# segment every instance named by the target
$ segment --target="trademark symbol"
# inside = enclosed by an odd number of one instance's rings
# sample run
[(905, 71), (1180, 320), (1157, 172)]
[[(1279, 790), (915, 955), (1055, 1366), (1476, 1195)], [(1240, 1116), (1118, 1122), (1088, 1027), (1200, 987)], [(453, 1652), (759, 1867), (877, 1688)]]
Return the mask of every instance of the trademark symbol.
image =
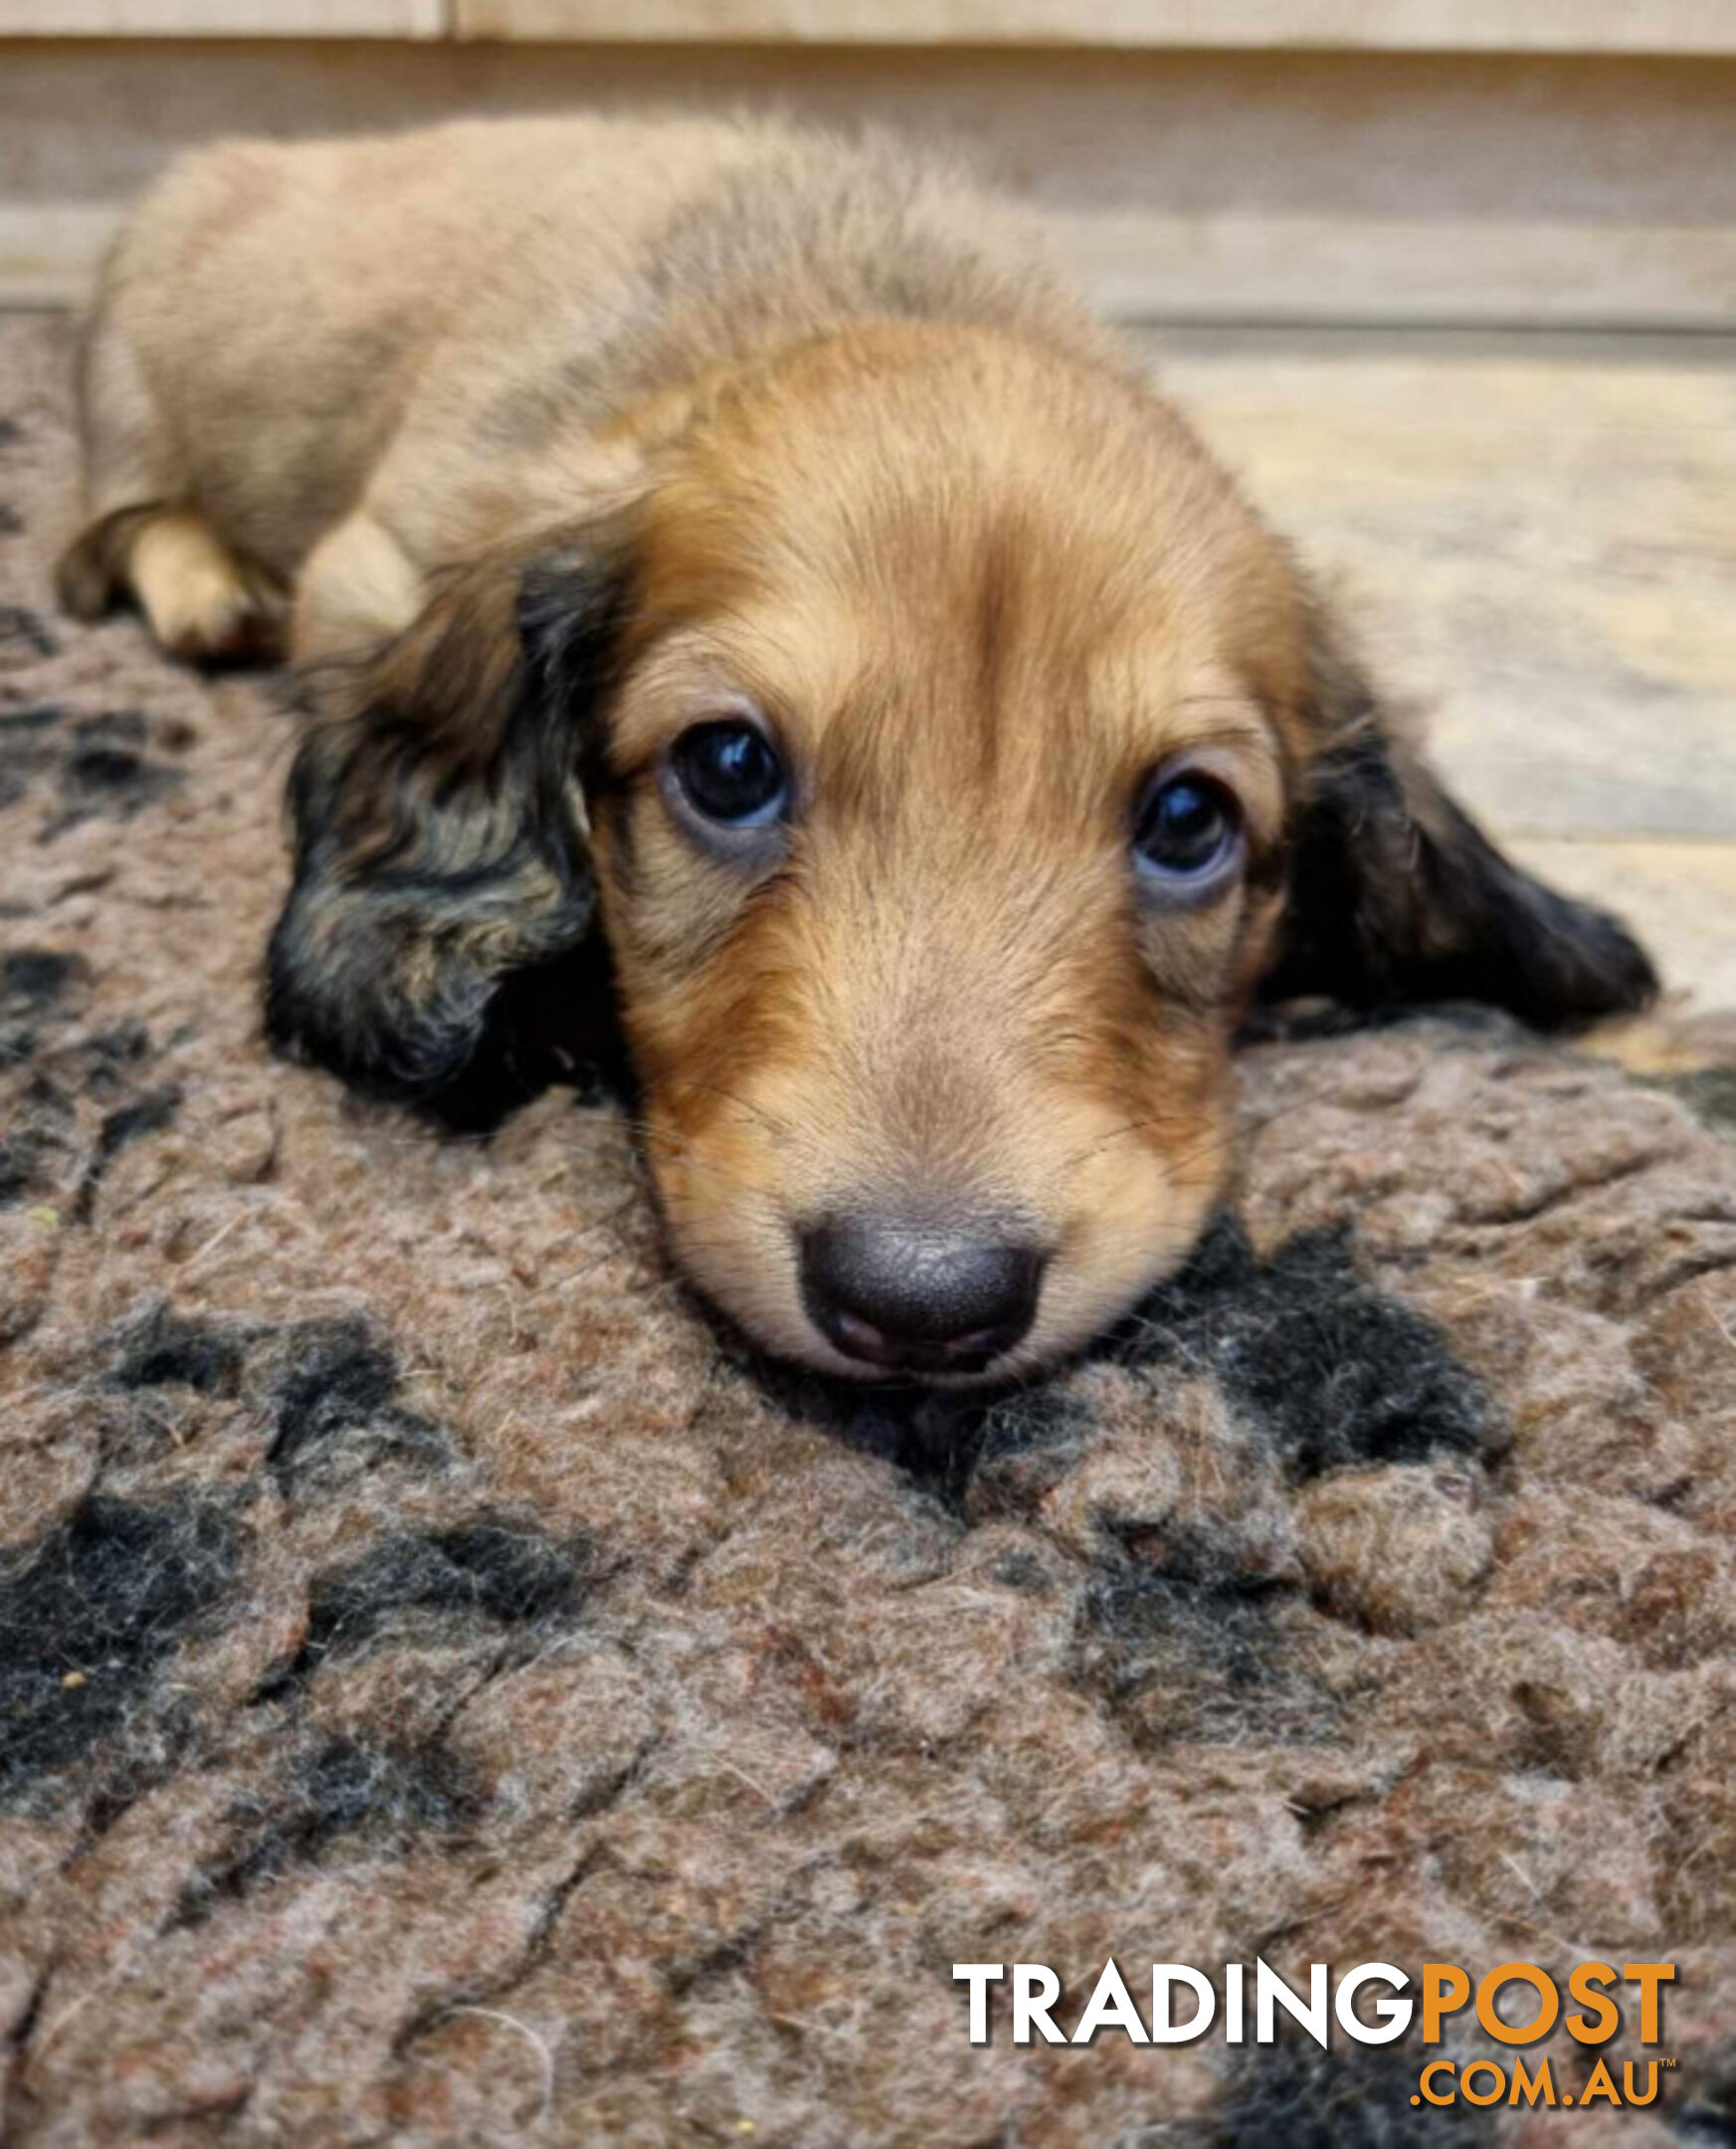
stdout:
[(1677, 2068), (1678, 2063), (1675, 2057), (1660, 2057), (1658, 2063), (1662, 2068), (1673, 2070)]

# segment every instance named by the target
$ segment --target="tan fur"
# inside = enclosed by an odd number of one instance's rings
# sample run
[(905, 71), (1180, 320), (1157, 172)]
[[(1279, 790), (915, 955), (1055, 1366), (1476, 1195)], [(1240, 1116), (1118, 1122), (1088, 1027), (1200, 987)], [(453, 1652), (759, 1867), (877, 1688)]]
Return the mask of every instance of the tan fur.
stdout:
[[(1051, 1253), (1038, 1322), (1006, 1372), (1066, 1350), (1124, 1308), (1191, 1246), (1226, 1177), (1230, 1038), (1277, 944), (1287, 855), (1315, 760), (1376, 735), (1352, 673), (1331, 674), (1292, 563), (1193, 437), (1061, 289), (1019, 218), (893, 144), (855, 147), (765, 123), (585, 120), (456, 125), (388, 141), (215, 148), (175, 167), (118, 244), (86, 346), (89, 534), (68, 558), (67, 598), (85, 609), (127, 582), (167, 648), (216, 655), (262, 617), (261, 590), (290, 586), (289, 652), (301, 664), (352, 658), (337, 728), (303, 767), (301, 871), (273, 961), (291, 1039), (316, 1030), (325, 973), (386, 1009), (401, 1065), (433, 1066), (445, 1041), (474, 1031), (499, 972), (568, 945), (590, 916), (559, 828), (582, 748), (546, 767), (519, 736), (529, 680), (517, 633), (537, 563), (611, 591), (603, 730), (572, 825), (587, 830), (667, 1221), (688, 1270), (774, 1349), (851, 1371), (802, 1311), (793, 1237), (804, 1221), (862, 1204), (920, 1198), (1017, 1221)], [(746, 698), (778, 737), (800, 805), (777, 871), (745, 877), (694, 848), (664, 803), (657, 770), (680, 730)], [(1142, 908), (1130, 888), (1129, 826), (1142, 783), (1179, 753), (1234, 792), (1248, 828), (1248, 870), (1222, 897), (1194, 911)], [(1458, 961), (1454, 920), (1402, 915), (1412, 940)], [(348, 1063), (392, 1067), (363, 1034)]]

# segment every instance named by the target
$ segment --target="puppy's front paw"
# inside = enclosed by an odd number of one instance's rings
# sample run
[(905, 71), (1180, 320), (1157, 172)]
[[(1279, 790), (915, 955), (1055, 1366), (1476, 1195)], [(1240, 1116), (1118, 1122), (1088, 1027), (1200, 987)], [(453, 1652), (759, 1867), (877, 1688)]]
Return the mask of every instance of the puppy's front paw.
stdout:
[(286, 607), (283, 592), (263, 570), (235, 556), (196, 514), (176, 509), (152, 519), (136, 536), (130, 564), (130, 580), (156, 640), (169, 655), (201, 665), (259, 660), (279, 653)]

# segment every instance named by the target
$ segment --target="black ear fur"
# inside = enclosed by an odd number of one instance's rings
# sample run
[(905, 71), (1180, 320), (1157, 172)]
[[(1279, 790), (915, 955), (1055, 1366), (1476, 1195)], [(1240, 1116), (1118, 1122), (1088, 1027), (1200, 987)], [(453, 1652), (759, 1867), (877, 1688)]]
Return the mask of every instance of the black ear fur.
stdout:
[(1315, 713), (1322, 740), (1292, 836), (1289, 903), (1279, 956), (1261, 986), (1266, 999), (1322, 994), (1359, 1009), (1400, 1002), (1470, 1000), (1501, 1007), (1540, 1029), (1557, 1029), (1647, 1004), (1658, 984), (1647, 956), (1615, 917), (1557, 893), (1501, 856), (1414, 750), (1395, 737), (1366, 679), (1321, 622), (1317, 627), (1313, 664)]
[(407, 631), (360, 667), (333, 671), (315, 690), (325, 699), (298, 754), (288, 791), (295, 838), (293, 883), (269, 947), (266, 989), (267, 1032), (282, 1051), (326, 1065), (362, 1088), (441, 1103), (474, 1076), (500, 987), (513, 974), (572, 955), (591, 931), (595, 892), (583, 836), (579, 778), (594, 710), (607, 686), (625, 574), (589, 549), (565, 548), (535, 559), (498, 557), (454, 572)]

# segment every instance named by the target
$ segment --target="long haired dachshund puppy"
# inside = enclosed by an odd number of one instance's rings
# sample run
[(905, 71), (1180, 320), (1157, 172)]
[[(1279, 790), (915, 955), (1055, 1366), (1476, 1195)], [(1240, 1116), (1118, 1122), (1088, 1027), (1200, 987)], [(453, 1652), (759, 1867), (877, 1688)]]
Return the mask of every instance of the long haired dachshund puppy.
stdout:
[(601, 923), (648, 1122), (648, 1153), (674, 1249), (693, 1278), (767, 1347), (843, 1375), (998, 1378), (1063, 1353), (1121, 1314), (1192, 1246), (1226, 1176), (1231, 1039), (1257, 994), (1328, 994), (1350, 1004), (1472, 996), (1552, 1026), (1638, 1005), (1654, 986), (1645, 957), (1612, 919), (1555, 895), (1498, 856), (1392, 726), (1278, 542), (1131, 361), (1053, 281), (1035, 238), (1013, 213), (893, 144), (852, 145), (772, 124), (585, 120), (461, 124), (387, 140), (216, 147), (181, 162), (139, 210), (108, 264), (83, 357), (90, 522), (63, 563), (64, 602), (83, 617), (130, 594), (166, 650), (198, 660), (287, 646), (319, 704), (291, 780), (296, 875), (269, 953), (268, 1025), (278, 1043), (362, 1082), (433, 1096), (464, 1077), (506, 980), (560, 965)]

